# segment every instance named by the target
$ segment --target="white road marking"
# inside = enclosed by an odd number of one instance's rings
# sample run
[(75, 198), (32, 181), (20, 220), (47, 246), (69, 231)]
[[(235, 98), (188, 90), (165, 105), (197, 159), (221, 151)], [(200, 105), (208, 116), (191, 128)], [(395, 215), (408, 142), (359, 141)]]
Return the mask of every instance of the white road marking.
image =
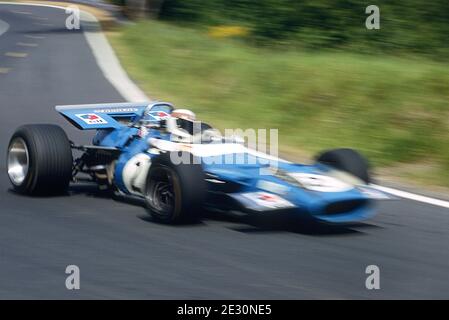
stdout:
[(28, 56), (28, 54), (27, 53), (17, 52), (7, 52), (3, 55), (10, 57), (19, 58), (24, 58)]
[(15, 44), (19, 46), (30, 47), (36, 47), (39, 45), (35, 43), (32, 43), (18, 42)]
[(51, 23), (46, 23), (36, 22), (32, 24), (35, 24), (33, 25), (44, 26), (48, 26), (50, 27), (55, 25)]
[(33, 14), (30, 12), (20, 11), (14, 10), (10, 10), (10, 12), (18, 14), (31, 15)]
[(9, 28), (9, 24), (2, 20), (0, 20), (0, 36), (6, 32)]
[(449, 202), (447, 201), (437, 199), (420, 195), (404, 191), (391, 188), (373, 184), (369, 185), (378, 190), (394, 195), (399, 197), (408, 199), (433, 205), (442, 207), (449, 208)]
[(10, 69), (11, 70), (10, 68), (6, 68), (0, 67), (0, 74), (5, 74), (9, 73)]
[(46, 37), (42, 36), (28, 35), (24, 35), (24, 37), (31, 39), (43, 39)]
[[(94, 32), (84, 31), (84, 34), (98, 64), (103, 73), (106, 78), (126, 100), (135, 102), (140, 101), (149, 101), (150, 99), (131, 81), (126, 73), (121, 66), (113, 50), (102, 32)], [(449, 208), (449, 202), (391, 188), (377, 185), (371, 185), (372, 187), (384, 192), (400, 197), (442, 207)], [(92, 14), (82, 11), (82, 21), (93, 22), (99, 27), (98, 20)], [(0, 4), (39, 6), (50, 7), (65, 10), (65, 7), (51, 5), (37, 4), (32, 4), (0, 2)]]

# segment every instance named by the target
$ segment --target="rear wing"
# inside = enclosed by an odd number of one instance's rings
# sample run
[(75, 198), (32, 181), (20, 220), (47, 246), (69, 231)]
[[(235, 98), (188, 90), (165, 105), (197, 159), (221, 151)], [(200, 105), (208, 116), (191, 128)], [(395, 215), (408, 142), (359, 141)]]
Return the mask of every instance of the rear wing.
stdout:
[(82, 130), (101, 129), (115, 129), (134, 121), (141, 116), (146, 108), (150, 106), (152, 109), (156, 107), (168, 107), (171, 111), (173, 108), (171, 104), (164, 102), (143, 102), (139, 103), (104, 103), (96, 104), (74, 105), (66, 105), (56, 106), (55, 109), (77, 128)]

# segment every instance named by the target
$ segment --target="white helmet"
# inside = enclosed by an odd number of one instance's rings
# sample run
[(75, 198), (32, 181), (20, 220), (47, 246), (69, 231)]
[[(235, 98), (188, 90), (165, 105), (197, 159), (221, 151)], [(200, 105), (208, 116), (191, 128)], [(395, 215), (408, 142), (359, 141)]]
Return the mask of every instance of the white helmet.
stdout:
[(196, 117), (195, 113), (190, 110), (184, 109), (176, 109), (172, 111), (171, 116), (176, 118), (181, 119), (192, 121), (196, 121)]

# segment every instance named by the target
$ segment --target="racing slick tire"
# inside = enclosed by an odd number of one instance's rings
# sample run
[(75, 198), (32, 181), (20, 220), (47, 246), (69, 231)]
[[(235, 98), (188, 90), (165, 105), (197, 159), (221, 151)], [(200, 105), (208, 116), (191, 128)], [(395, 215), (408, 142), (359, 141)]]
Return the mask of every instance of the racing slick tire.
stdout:
[(150, 214), (156, 221), (169, 224), (174, 224), (189, 223), (197, 221), (200, 217), (206, 193), (206, 184), (204, 172), (202, 166), (196, 157), (189, 153), (184, 153), (190, 161), (188, 163), (182, 162), (176, 165), (172, 160), (171, 155), (179, 156), (178, 152), (166, 152), (152, 159), (152, 163), (148, 173), (145, 194), (146, 203)]
[(356, 151), (352, 149), (346, 148), (336, 149), (325, 151), (320, 154), (316, 157), (317, 162), (330, 166), (334, 168), (351, 174), (357, 177), (366, 183), (370, 183), (371, 179), (369, 171), (369, 163), (361, 154)]
[(25, 125), (18, 128), (11, 138), (8, 146), (7, 165), (8, 175), (13, 187), (17, 192), (28, 195), (53, 195), (66, 193), (72, 176), (72, 170), (73, 160), (70, 142), (66, 134), (63, 129), (56, 125), (46, 124), (34, 124), (32, 125)]

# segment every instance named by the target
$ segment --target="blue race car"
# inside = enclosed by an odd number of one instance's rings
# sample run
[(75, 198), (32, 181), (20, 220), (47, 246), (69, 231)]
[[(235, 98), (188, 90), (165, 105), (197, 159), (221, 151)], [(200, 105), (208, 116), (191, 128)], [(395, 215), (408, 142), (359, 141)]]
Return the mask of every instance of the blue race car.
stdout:
[(264, 215), (283, 212), (331, 223), (346, 223), (358, 221), (368, 218), (374, 214), (373, 199), (383, 199), (389, 197), (371, 187), (367, 161), (356, 151), (349, 149), (337, 149), (324, 152), (317, 156), (314, 164), (309, 165), (292, 163), (246, 147), (242, 138), (237, 136), (223, 136), (214, 128), (196, 120), (193, 112), (185, 109), (175, 109), (170, 103), (157, 102), (153, 103), (131, 103), (57, 106), (56, 110), (78, 129), (96, 131), (91, 145), (75, 145), (59, 126), (46, 124), (25, 125), (17, 129), (9, 142), (7, 168), (9, 177), (15, 191), (29, 195), (48, 195), (67, 192), (69, 184), (88, 179), (98, 184), (100, 188), (110, 190), (117, 194), (140, 198), (145, 201), (149, 212), (155, 220), (166, 223), (179, 223), (198, 219), (204, 208), (236, 211)]

